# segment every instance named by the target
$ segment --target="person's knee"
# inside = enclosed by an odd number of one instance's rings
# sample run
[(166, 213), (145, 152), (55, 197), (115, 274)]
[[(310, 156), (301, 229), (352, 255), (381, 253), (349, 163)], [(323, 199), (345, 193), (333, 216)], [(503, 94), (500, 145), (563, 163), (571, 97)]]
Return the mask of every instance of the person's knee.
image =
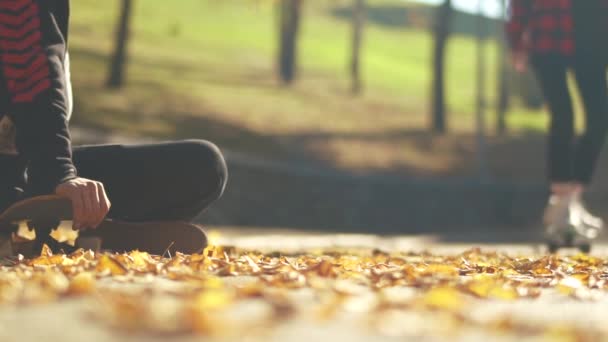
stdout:
[(182, 142), (190, 161), (189, 166), (189, 170), (184, 170), (193, 178), (192, 185), (193, 189), (202, 200), (209, 203), (218, 199), (222, 196), (226, 186), (228, 178), (228, 172), (226, 163), (223, 155), (219, 148), (214, 144), (208, 141), (202, 140), (187, 140)]

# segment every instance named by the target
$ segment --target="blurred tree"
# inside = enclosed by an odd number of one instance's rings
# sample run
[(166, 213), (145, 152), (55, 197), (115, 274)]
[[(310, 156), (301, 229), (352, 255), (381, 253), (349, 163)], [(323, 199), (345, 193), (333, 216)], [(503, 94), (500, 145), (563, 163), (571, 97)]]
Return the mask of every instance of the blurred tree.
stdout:
[(301, 13), (301, 6), (302, 0), (279, 0), (277, 5), (279, 17), (279, 42), (278, 65), (280, 79), (285, 84), (290, 84), (296, 78), (297, 62), (297, 42)]
[(120, 16), (116, 33), (115, 49), (110, 62), (109, 76), (107, 82), (107, 88), (120, 88), (124, 83), (125, 72), (127, 61), (127, 47), (130, 34), (130, 30), (133, 4), (133, 0), (122, 0)]
[(352, 23), (353, 27), (351, 65), (352, 89), (353, 94), (359, 94), (362, 87), (360, 73), (360, 58), (363, 34), (363, 30), (365, 19), (365, 0), (353, 0)]
[[(504, 32), (504, 25), (502, 25), (503, 29), (501, 30), (497, 40), (498, 42), (498, 51), (497, 55), (498, 59), (497, 64), (498, 69), (497, 72), (497, 80), (496, 113), (497, 117), (496, 124), (496, 133), (501, 136), (507, 133), (506, 116), (509, 104), (509, 63), (506, 57), (507, 54), (506, 39)], [(498, 0), (502, 17), (506, 17), (506, 9), (507, 7), (506, 0)]]
[(477, 38), (476, 61), (476, 137), (477, 143), (476, 156), (478, 167), (478, 177), (481, 182), (486, 182), (489, 178), (489, 173), (487, 165), (486, 126), (485, 122), (486, 102), (486, 66), (486, 51), (485, 47), (486, 43), (486, 21), (483, 10), (483, 4), (484, 0), (478, 0), (477, 15)]
[(451, 0), (444, 0), (443, 4), (438, 7), (435, 14), (434, 33), (433, 70), (432, 93), (432, 132), (443, 134), (447, 131), (446, 118), (445, 91), (445, 77), (444, 73), (445, 57), (445, 53), (450, 31), (450, 25), (453, 11)]

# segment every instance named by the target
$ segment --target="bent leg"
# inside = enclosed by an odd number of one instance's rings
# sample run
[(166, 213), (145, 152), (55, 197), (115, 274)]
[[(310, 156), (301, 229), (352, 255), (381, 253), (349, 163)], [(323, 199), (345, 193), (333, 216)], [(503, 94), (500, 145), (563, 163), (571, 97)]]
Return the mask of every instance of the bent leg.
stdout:
[(73, 157), (79, 176), (99, 181), (103, 183), (112, 205), (108, 217), (130, 221), (171, 220), (192, 220), (222, 195), (227, 181), (227, 169), (223, 156), (217, 147), (209, 142), (201, 140), (187, 140), (183, 141), (138, 145), (111, 145), (85, 146), (74, 148)]

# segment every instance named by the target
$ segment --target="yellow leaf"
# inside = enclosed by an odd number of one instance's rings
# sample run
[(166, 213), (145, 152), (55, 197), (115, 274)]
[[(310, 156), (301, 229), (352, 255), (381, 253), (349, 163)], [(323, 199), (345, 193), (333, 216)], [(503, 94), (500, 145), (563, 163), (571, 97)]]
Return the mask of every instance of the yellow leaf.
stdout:
[(79, 232), (77, 230), (73, 230), (70, 222), (62, 222), (57, 229), (53, 230), (50, 234), (55, 240), (73, 245), (76, 240), (77, 240), (79, 236)]
[(422, 300), (425, 305), (432, 308), (452, 311), (456, 311), (463, 307), (464, 303), (464, 299), (461, 293), (457, 289), (449, 287), (438, 287), (430, 290), (423, 296)]
[(114, 258), (104, 253), (100, 258), (96, 267), (96, 271), (101, 273), (104, 272), (108, 272), (112, 275), (125, 275), (129, 271), (119, 262)]
[(94, 291), (96, 286), (95, 281), (95, 277), (92, 273), (88, 272), (83, 272), (78, 274), (73, 278), (71, 279), (67, 293), (70, 295), (83, 295), (91, 293)]
[(216, 310), (224, 308), (228, 306), (232, 301), (233, 295), (224, 290), (205, 290), (198, 294), (194, 300), (194, 304), (197, 309), (205, 311), (210, 310)]
[(517, 290), (517, 289), (510, 287), (498, 286), (492, 288), (489, 294), (489, 297), (504, 300), (515, 300), (519, 298), (519, 294)]
[(57, 272), (46, 272), (41, 279), (41, 283), (48, 288), (55, 289), (59, 291), (65, 290), (69, 286), (69, 282), (67, 278), (63, 273)]
[(511, 287), (506, 287), (504, 283), (492, 276), (479, 276), (467, 284), (466, 287), (471, 293), (480, 298), (491, 298), (505, 300), (514, 300), (520, 297), (516, 289)]
[(204, 288), (209, 289), (207, 290), (217, 289), (215, 290), (224, 288), (224, 283), (221, 278), (215, 277), (210, 277), (204, 279), (203, 284)]
[(487, 298), (493, 286), (489, 281), (473, 281), (467, 285), (467, 289), (472, 293), (477, 296), (483, 298)]
[(153, 261), (148, 253), (144, 252), (136, 251), (129, 252), (129, 256), (134, 266), (139, 267), (146, 267), (150, 263)]
[(459, 274), (459, 269), (454, 266), (446, 264), (429, 264), (426, 268), (422, 269), (425, 274), (429, 274), (447, 276), (455, 276)]
[(211, 245), (218, 245), (220, 241), (221, 235), (222, 234), (218, 231), (216, 230), (212, 230), (207, 233), (208, 244)]
[(500, 274), (503, 276), (507, 277), (512, 276), (517, 276), (521, 274), (515, 270), (511, 268), (507, 268), (502, 270), (501, 269)]
[(49, 257), (53, 256), (53, 253), (49, 246), (45, 244), (43, 244), (40, 255), (42, 257)]
[(262, 270), (260, 268), (253, 260), (249, 255), (245, 255), (244, 258), (247, 262), (250, 267), (252, 272), (254, 273), (258, 273)]
[(73, 265), (75, 263), (73, 259), (68, 258), (64, 255), (52, 255), (50, 256), (41, 256), (31, 260), (28, 264), (34, 266), (54, 266), (58, 265), (69, 266)]
[(559, 342), (574, 342), (584, 340), (580, 338), (579, 333), (575, 328), (567, 326), (562, 326), (556, 325), (554, 326), (550, 326), (545, 332), (544, 336), (547, 340)]
[(224, 257), (224, 248), (221, 246), (209, 245), (204, 249), (202, 254), (206, 257), (220, 258)]
[(575, 292), (583, 286), (583, 285), (580, 279), (573, 277), (568, 277), (561, 280), (560, 281), (556, 287), (557, 291), (565, 295), (571, 295), (575, 294)]
[(533, 270), (533, 272), (535, 275), (544, 276), (548, 275), (552, 275), (553, 273), (550, 269), (544, 268), (537, 268)]
[(237, 288), (238, 297), (241, 298), (259, 298), (263, 296), (264, 294), (264, 286), (260, 283), (256, 282), (256, 283), (247, 284), (247, 285), (240, 287)]
[(311, 270), (315, 270), (318, 275), (322, 277), (329, 277), (333, 275), (334, 274), (333, 269), (333, 265), (330, 261), (326, 260), (322, 260), (321, 262), (311, 268)]
[(317, 310), (317, 314), (316, 316), (319, 321), (327, 321), (335, 317), (337, 313), (341, 310), (346, 298), (345, 296), (339, 295), (332, 295), (322, 304), (321, 304)]
[(34, 229), (30, 230), (27, 226), (27, 224), (20, 224), (17, 231), (16, 236), (23, 239), (27, 241), (32, 241), (36, 239), (36, 233)]

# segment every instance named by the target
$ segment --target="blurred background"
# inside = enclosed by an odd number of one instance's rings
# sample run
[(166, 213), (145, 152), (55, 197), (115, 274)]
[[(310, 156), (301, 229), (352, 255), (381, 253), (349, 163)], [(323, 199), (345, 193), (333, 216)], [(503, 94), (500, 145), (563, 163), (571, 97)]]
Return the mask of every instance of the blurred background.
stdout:
[[(75, 143), (130, 142), (191, 138), (211, 139), (226, 153), (231, 177), (225, 197), (199, 219), (208, 225), (249, 229), (296, 229), (387, 234), (434, 234), (447, 241), (527, 241), (540, 237), (540, 214), (546, 199), (544, 154), (546, 118), (540, 93), (531, 74), (516, 74), (510, 67), (503, 29), (506, 0), (442, 0), (430, 1), (386, 0), (107, 0), (73, 0), (70, 43), (75, 108), (72, 126)], [(600, 170), (590, 202), (593, 210), (603, 214), (608, 180)], [(608, 160), (603, 156), (599, 169), (608, 170)]]

